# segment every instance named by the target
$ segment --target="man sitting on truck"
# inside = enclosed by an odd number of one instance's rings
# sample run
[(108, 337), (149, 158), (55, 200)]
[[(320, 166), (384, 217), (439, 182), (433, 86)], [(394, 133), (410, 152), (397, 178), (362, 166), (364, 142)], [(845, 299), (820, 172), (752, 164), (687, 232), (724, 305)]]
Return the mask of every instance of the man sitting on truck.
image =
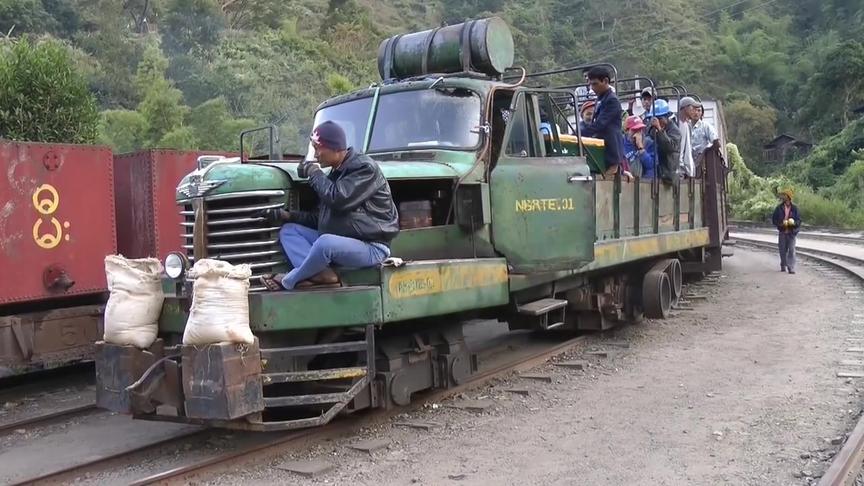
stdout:
[(587, 75), (590, 87), (598, 95), (592, 121), (582, 129), (582, 136), (601, 138), (604, 142), (605, 174), (610, 175), (616, 174), (624, 157), (622, 123), (622, 109), (621, 104), (611, 87), (611, 75), (608, 69), (601, 66), (595, 66), (588, 71)]
[[(305, 162), (298, 169), (298, 174), (306, 175), (319, 200), (318, 213), (278, 210), (269, 216), (286, 223), (280, 230), (279, 239), (294, 269), (286, 274), (266, 275), (262, 277), (263, 284), (270, 290), (332, 287), (341, 285), (339, 278), (330, 266), (334, 265), (347, 268), (361, 268), (379, 265), (390, 256), (389, 242), (399, 233), (398, 215), (388, 183), (377, 164), (370, 158), (347, 147), (345, 131), (333, 121), (326, 121), (314, 129), (311, 139), (317, 162)], [(321, 167), (331, 167), (330, 173), (326, 176)]]

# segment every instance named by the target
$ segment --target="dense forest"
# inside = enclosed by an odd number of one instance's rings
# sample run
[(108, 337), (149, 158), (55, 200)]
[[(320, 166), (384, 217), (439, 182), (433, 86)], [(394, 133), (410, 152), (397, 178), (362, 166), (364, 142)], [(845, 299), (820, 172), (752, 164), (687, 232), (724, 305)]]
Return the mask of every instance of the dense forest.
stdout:
[[(92, 99), (79, 132), (65, 135), (68, 140), (103, 142), (123, 151), (144, 147), (236, 149), (239, 130), (258, 124), (280, 125), (285, 149), (302, 150), (315, 106), (326, 98), (378, 80), (375, 58), (379, 41), (389, 35), (498, 14), (511, 24), (517, 47), (517, 64), (532, 70), (604, 60), (614, 62), (622, 73), (650, 76), (658, 82), (680, 82), (701, 96), (719, 98), (724, 104), (729, 134), (756, 177), (771, 176), (776, 183), (795, 183), (826, 199), (843, 198), (843, 192), (864, 186), (864, 170), (849, 169), (864, 156), (864, 130), (853, 111), (864, 103), (864, 0), (623, 0), (611, 2), (573, 0), (0, 0), (0, 30), (7, 37), (0, 49), (0, 88), (0, 112), (17, 96), (11, 66), (22, 63), (13, 53), (22, 43), (37, 46), (52, 38), (68, 51), (72, 70), (81, 74)], [(834, 144), (827, 149), (820, 145), (807, 159), (772, 164), (762, 160), (762, 146), (781, 132), (812, 143)], [(43, 48), (46, 60), (60, 55), (55, 48)], [(39, 110), (37, 102), (30, 108), (15, 107), (21, 115)], [(27, 70), (44, 69), (52, 63), (36, 61)], [(86, 129), (88, 118), (97, 120), (96, 130)], [(17, 132), (0, 124), (0, 131)]]

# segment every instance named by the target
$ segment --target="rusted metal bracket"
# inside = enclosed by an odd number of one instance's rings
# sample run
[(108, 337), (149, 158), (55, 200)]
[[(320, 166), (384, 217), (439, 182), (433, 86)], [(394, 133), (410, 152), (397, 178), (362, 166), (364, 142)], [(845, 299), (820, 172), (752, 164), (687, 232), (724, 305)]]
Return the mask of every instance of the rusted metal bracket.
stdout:
[(11, 317), (10, 322), (12, 331), (24, 360), (29, 360), (32, 358), (34, 349), (33, 342), (33, 335), (31, 331), (29, 337), (29, 343), (25, 331), (21, 323), (21, 319), (15, 317)]
[(135, 413), (153, 413), (158, 405), (169, 405), (180, 410), (183, 405), (183, 396), (180, 378), (180, 365), (175, 359), (179, 358), (180, 354), (174, 354), (160, 359), (153, 363), (136, 382), (126, 388), (129, 397), (131, 408)]

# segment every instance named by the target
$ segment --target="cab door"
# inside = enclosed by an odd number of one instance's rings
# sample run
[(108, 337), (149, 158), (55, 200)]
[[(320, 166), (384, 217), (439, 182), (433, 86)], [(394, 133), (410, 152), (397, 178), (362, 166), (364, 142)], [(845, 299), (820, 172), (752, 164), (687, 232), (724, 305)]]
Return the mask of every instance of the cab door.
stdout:
[(566, 133), (576, 133), (575, 127), (569, 128), (567, 120), (568, 104), (576, 102), (568, 91), (520, 89), (514, 94), (508, 116), (504, 117), (506, 128), (502, 146), (491, 173), (490, 192), (492, 207), (492, 238), (496, 250), (505, 256), (515, 273), (525, 273), (576, 268), (594, 260), (595, 220), (595, 191), (593, 178), (577, 136)]

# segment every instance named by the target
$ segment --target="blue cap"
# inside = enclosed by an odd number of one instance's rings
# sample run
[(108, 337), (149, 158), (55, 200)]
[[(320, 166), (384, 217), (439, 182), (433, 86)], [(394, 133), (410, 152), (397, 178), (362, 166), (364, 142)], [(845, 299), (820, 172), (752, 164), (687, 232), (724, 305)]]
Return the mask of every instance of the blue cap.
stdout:
[(317, 126), (313, 131), (310, 139), (313, 145), (319, 146), (337, 151), (347, 150), (346, 136), (344, 131), (339, 125), (332, 121), (325, 121)]
[(653, 116), (662, 117), (670, 115), (669, 103), (662, 99), (659, 99), (654, 101), (653, 108)]

